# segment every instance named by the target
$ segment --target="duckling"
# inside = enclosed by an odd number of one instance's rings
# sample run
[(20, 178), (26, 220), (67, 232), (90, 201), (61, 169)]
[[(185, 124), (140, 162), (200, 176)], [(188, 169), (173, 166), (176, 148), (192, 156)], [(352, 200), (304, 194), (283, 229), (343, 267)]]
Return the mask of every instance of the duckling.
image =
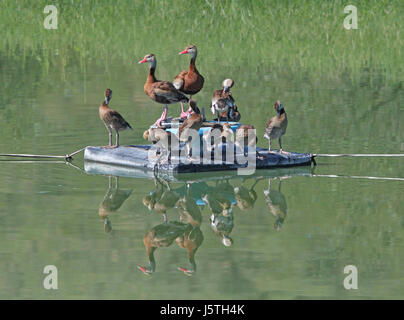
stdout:
[(271, 139), (278, 139), (280, 148), (280, 153), (289, 154), (291, 153), (283, 151), (282, 147), (281, 138), (285, 134), (288, 123), (287, 116), (283, 105), (279, 100), (275, 102), (274, 107), (277, 113), (277, 115), (271, 118), (267, 123), (265, 132), (264, 137), (269, 140), (268, 149), (271, 153)]
[[(109, 132), (109, 143), (108, 147), (112, 148), (113, 147), (115, 148), (119, 146), (119, 131), (130, 129), (132, 130), (132, 128), (128, 122), (116, 111), (109, 108), (109, 103), (112, 98), (112, 89), (106, 89), (105, 95), (105, 99), (99, 108), (99, 114), (100, 118), (104, 123), (106, 127)], [(112, 130), (115, 130), (116, 134), (116, 142), (114, 146), (112, 144)]]
[[(161, 142), (162, 149), (167, 153), (168, 159), (172, 159), (171, 158), (172, 151), (179, 151), (179, 141), (178, 137), (170, 132), (160, 128), (149, 128), (148, 130), (144, 131), (143, 136), (144, 139), (153, 143), (154, 144)], [(160, 149), (156, 150), (156, 155), (160, 153)]]
[[(199, 108), (198, 108), (196, 103), (193, 99), (189, 102), (193, 112), (187, 119), (184, 120), (184, 121), (180, 126), (178, 130), (178, 137), (180, 141), (184, 142), (187, 149), (187, 157), (191, 157), (190, 153), (191, 149), (190, 145), (190, 136), (192, 136), (189, 130), (195, 130), (197, 134), (198, 132), (201, 127), (203, 123), (203, 117), (200, 112)], [(199, 138), (199, 133), (198, 136)]]

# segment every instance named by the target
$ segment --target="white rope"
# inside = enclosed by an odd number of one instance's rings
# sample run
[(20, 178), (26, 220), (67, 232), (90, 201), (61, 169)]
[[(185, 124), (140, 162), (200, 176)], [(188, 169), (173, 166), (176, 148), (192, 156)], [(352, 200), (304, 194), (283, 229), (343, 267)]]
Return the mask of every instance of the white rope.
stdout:
[(59, 155), (47, 155), (27, 154), (0, 154), (0, 157), (13, 157), (30, 158), (34, 158), (47, 159), (45, 158), (52, 159), (60, 159), (71, 160), (73, 155), (75, 155), (79, 153), (85, 149), (85, 147), (84, 147), (70, 154), (67, 154), (63, 156)]
[(404, 157), (404, 154), (313, 154), (314, 157)]

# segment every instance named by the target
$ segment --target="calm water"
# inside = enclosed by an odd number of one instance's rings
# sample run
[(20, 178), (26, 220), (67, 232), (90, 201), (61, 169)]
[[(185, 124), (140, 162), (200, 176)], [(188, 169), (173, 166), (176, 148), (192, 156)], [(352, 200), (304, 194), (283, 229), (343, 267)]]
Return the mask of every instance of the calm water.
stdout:
[[(403, 250), (404, 230), (404, 180), (367, 179), (366, 176), (404, 179), (404, 163), (402, 159), (319, 159), (317, 167), (286, 170), (265, 170), (245, 179), (225, 173), (212, 175), (196, 175), (169, 182), (170, 191), (164, 181), (142, 178), (120, 177), (117, 189), (115, 178), (91, 174), (63, 163), (0, 161), (0, 299), (67, 299), (80, 298), (103, 299), (111, 298), (134, 299), (213, 299), (370, 298), (404, 298)], [(360, 81), (353, 84), (348, 76), (309, 79), (304, 70), (264, 69), (249, 70), (219, 62), (213, 57), (205, 57), (201, 48), (197, 63), (206, 80), (204, 90), (194, 98), (208, 110), (210, 96), (225, 77), (232, 77), (236, 82), (233, 92), (242, 114), (242, 122), (253, 124), (262, 135), (266, 120), (273, 115), (272, 103), (281, 98), (288, 114), (289, 128), (283, 141), (285, 150), (319, 153), (389, 153), (404, 152), (404, 93), (401, 83), (385, 84), (378, 75), (364, 70)], [(149, 100), (142, 91), (148, 68), (137, 64), (125, 65), (118, 61), (102, 66), (89, 63), (85, 69), (73, 58), (65, 69), (57, 65), (45, 72), (35, 57), (27, 56), (24, 64), (16, 63), (12, 57), (0, 56), (1, 73), (0, 92), (0, 152), (21, 153), (66, 154), (87, 145), (105, 145), (109, 136), (98, 117), (98, 108), (106, 86), (115, 90), (111, 106), (122, 112), (135, 131), (121, 133), (121, 144), (143, 143), (141, 134), (161, 113), (163, 107)], [(173, 242), (170, 246), (155, 250), (156, 270), (151, 276), (144, 275), (136, 266), (149, 264), (142, 238), (150, 229), (163, 223), (163, 216), (143, 205), (156, 192), (170, 192), (179, 197), (187, 196), (187, 181), (192, 197), (183, 201), (197, 201), (202, 218), (200, 233), (204, 239), (195, 256), (197, 270), (191, 278), (176, 268), (188, 266), (187, 251)], [(223, 245), (220, 234), (214, 232), (210, 222), (211, 210), (200, 202), (205, 194), (220, 194), (232, 202), (232, 215), (227, 220), (227, 234), (234, 242), (229, 248)], [(175, 56), (171, 62), (157, 53), (157, 76), (169, 80), (187, 65), (188, 59)], [(347, 291), (343, 288), (344, 267), (350, 264), (357, 266), (359, 273), (359, 289)], [(59, 290), (45, 290), (42, 285), (45, 265), (58, 266)], [(180, 221), (179, 209), (174, 207), (167, 210), (168, 221)], [(179, 115), (179, 105), (170, 105), (169, 115)], [(72, 163), (83, 170), (84, 164), (81, 154)], [(267, 141), (261, 138), (258, 144), (263, 147)]]

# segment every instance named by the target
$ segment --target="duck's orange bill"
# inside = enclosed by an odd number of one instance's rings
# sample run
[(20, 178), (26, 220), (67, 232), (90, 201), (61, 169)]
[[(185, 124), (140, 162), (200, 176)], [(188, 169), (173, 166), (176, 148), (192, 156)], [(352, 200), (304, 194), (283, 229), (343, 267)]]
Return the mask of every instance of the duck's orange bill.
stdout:
[(188, 52), (189, 51), (185, 50), (179, 53), (180, 54), (187, 54)]
[(140, 63), (138, 64), (142, 63), (146, 63), (147, 61), (147, 59), (145, 58), (137, 63)]

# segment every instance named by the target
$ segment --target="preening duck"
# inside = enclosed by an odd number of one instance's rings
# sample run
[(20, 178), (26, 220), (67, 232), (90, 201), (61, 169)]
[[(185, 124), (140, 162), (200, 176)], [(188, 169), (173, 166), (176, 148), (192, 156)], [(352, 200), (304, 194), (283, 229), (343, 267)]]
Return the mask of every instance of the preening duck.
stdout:
[(175, 87), (171, 82), (157, 80), (155, 76), (156, 65), (157, 63), (156, 58), (154, 54), (148, 54), (138, 63), (150, 63), (150, 68), (148, 76), (144, 86), (144, 92), (154, 101), (165, 105), (163, 112), (160, 118), (156, 121), (154, 125), (160, 126), (162, 121), (166, 119), (167, 116), (168, 104), (171, 104), (181, 102), (188, 102), (188, 98), (182, 93), (178, 90)]
[[(188, 45), (184, 50), (179, 53), (180, 55), (187, 54), (191, 55), (191, 60), (189, 65), (189, 69), (181, 72), (174, 78), (173, 83), (176, 89), (180, 91), (185, 94), (189, 94), (191, 100), (193, 95), (197, 94), (203, 87), (204, 83), (204, 79), (202, 75), (198, 71), (195, 64), (196, 59), (197, 55), (197, 47), (194, 45)], [(183, 105), (181, 101), (181, 118), (185, 118), (192, 112), (191, 108), (186, 112), (184, 112)]]
[(283, 104), (279, 100), (275, 102), (274, 107), (277, 113), (277, 115), (271, 118), (267, 123), (265, 132), (264, 137), (269, 140), (268, 149), (271, 153), (271, 139), (278, 139), (280, 148), (280, 153), (290, 154), (282, 150), (282, 146), (281, 139), (284, 134), (285, 134), (288, 123), (287, 116)]
[[(105, 99), (99, 108), (99, 114), (100, 118), (104, 123), (106, 127), (109, 132), (109, 143), (108, 147), (119, 147), (119, 132), (128, 129), (133, 129), (129, 124), (117, 111), (113, 110), (109, 107), (109, 103), (112, 98), (112, 89), (106, 89), (105, 94)], [(116, 142), (114, 146), (112, 144), (112, 130), (115, 130), (116, 134)]]
[(222, 84), (222, 90), (216, 90), (213, 94), (211, 104), (211, 110), (213, 114), (217, 113), (217, 121), (220, 121), (224, 115), (227, 121), (233, 116), (234, 108), (234, 99), (230, 91), (234, 84), (234, 81), (231, 79), (225, 79)]

